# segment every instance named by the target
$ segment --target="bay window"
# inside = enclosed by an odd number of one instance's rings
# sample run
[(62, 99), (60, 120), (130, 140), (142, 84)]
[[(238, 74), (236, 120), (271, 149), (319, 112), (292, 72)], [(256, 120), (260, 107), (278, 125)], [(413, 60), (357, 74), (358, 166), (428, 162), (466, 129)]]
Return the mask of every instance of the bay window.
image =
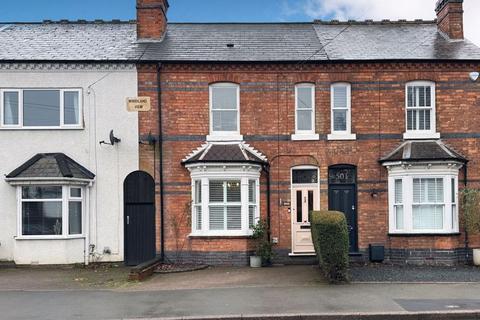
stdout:
[(435, 83), (427, 81), (416, 81), (407, 83), (406, 88), (406, 131), (404, 135), (405, 139), (439, 138), (439, 134), (436, 133), (435, 98)]
[(457, 182), (458, 178), (458, 170), (447, 168), (444, 170), (422, 170), (414, 168), (409, 170), (405, 169), (395, 168), (389, 175), (390, 229), (390, 233), (409, 233), (413, 234), (418, 233), (422, 234), (435, 233), (453, 233), (458, 232), (458, 214), (456, 208), (458, 200)]
[(79, 187), (44, 185), (18, 186), (19, 204), (19, 238), (26, 238), (32, 237), (41, 238), (50, 238), (77, 236), (83, 234), (83, 219), (84, 203), (83, 188)]
[(82, 124), (82, 113), (81, 90), (77, 89), (4, 89), (0, 91), (0, 116), (1, 114), (0, 128), (21, 129), (77, 128), (81, 128)]
[(260, 168), (244, 168), (237, 170), (235, 169), (224, 171), (220, 168), (213, 168), (206, 170), (194, 167), (190, 167), (192, 174), (192, 236), (247, 236), (251, 235), (253, 226), (259, 218), (259, 184)]

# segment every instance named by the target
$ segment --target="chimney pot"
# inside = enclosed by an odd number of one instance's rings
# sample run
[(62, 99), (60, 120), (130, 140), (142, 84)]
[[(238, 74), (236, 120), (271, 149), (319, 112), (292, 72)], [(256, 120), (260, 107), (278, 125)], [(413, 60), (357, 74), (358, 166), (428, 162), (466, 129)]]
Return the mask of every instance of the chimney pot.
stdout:
[(464, 40), (463, 15), (463, 0), (438, 0), (436, 4), (437, 24), (438, 30), (446, 35), (451, 39), (458, 40)]

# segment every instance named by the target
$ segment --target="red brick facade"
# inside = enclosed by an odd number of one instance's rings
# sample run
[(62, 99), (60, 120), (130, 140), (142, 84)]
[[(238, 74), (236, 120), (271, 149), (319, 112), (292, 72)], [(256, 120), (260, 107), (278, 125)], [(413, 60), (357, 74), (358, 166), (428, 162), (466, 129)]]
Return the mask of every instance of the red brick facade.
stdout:
[[(320, 204), (322, 209), (328, 208), (328, 191), (327, 174), (329, 165), (349, 164), (357, 166), (358, 182), (358, 242), (360, 251), (365, 252), (370, 244), (382, 244), (392, 256), (399, 250), (420, 250), (429, 260), (429, 250), (453, 251), (464, 247), (464, 235), (432, 236), (388, 236), (388, 215), (387, 170), (378, 163), (379, 159), (401, 143), (405, 129), (405, 83), (415, 80), (430, 80), (436, 83), (436, 111), (437, 129), (443, 141), (469, 159), (468, 168), (468, 187), (479, 187), (480, 181), (479, 126), (480, 84), (469, 81), (469, 72), (480, 69), (479, 64), (459, 63), (325, 63), (297, 65), (293, 64), (163, 64), (160, 71), (160, 88), (157, 87), (157, 65), (138, 65), (139, 95), (152, 97), (152, 111), (140, 114), (140, 135), (144, 138), (150, 134), (158, 136), (158, 113), (157, 94), (160, 89), (163, 132), (163, 155), (165, 252), (181, 252), (196, 255), (232, 252), (245, 253), (250, 250), (248, 238), (189, 238), (191, 231), (189, 205), (191, 198), (191, 180), (188, 170), (181, 164), (181, 160), (204, 142), (209, 132), (209, 84), (216, 82), (233, 82), (240, 85), (240, 129), (245, 141), (268, 157), (271, 169), (271, 236), (279, 239), (275, 247), (278, 260), (286, 260), (291, 247), (291, 222), (288, 208), (279, 205), (281, 201), (290, 200), (290, 170), (293, 166), (308, 164), (318, 166), (320, 170)], [(341, 81), (351, 83), (352, 130), (357, 136), (356, 141), (329, 141), (325, 138), (330, 132), (330, 84)], [(320, 136), (319, 141), (291, 141), (290, 136), (295, 132), (295, 106), (294, 85), (303, 82), (315, 83), (316, 92), (316, 131)], [(140, 145), (140, 168), (151, 173), (159, 183), (159, 149), (152, 146)], [(261, 185), (261, 216), (266, 217), (266, 177), (262, 172)], [(157, 224), (158, 247), (160, 251), (160, 207), (157, 201)], [(463, 187), (465, 178), (462, 170), (459, 175), (459, 186)], [(480, 244), (479, 239), (472, 239), (471, 244)]]

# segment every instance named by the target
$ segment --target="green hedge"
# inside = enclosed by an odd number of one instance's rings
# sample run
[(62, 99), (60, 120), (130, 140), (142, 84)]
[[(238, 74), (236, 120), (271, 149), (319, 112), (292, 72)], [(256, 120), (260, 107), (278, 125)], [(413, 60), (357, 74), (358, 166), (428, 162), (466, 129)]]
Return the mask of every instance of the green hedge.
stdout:
[(345, 216), (343, 213), (335, 211), (315, 211), (311, 213), (312, 237), (313, 242), (321, 268), (324, 273), (326, 278), (332, 283), (344, 282), (348, 280), (347, 270), (349, 258), (348, 254), (349, 248), (349, 242), (347, 224)]

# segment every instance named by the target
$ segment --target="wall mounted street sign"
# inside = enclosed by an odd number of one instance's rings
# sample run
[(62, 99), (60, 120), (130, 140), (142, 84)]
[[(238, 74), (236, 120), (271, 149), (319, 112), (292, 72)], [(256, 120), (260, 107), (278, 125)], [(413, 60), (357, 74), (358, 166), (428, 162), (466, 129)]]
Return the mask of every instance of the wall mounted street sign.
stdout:
[(127, 110), (130, 112), (141, 112), (150, 111), (151, 107), (151, 102), (150, 97), (136, 97), (134, 98), (127, 98)]

